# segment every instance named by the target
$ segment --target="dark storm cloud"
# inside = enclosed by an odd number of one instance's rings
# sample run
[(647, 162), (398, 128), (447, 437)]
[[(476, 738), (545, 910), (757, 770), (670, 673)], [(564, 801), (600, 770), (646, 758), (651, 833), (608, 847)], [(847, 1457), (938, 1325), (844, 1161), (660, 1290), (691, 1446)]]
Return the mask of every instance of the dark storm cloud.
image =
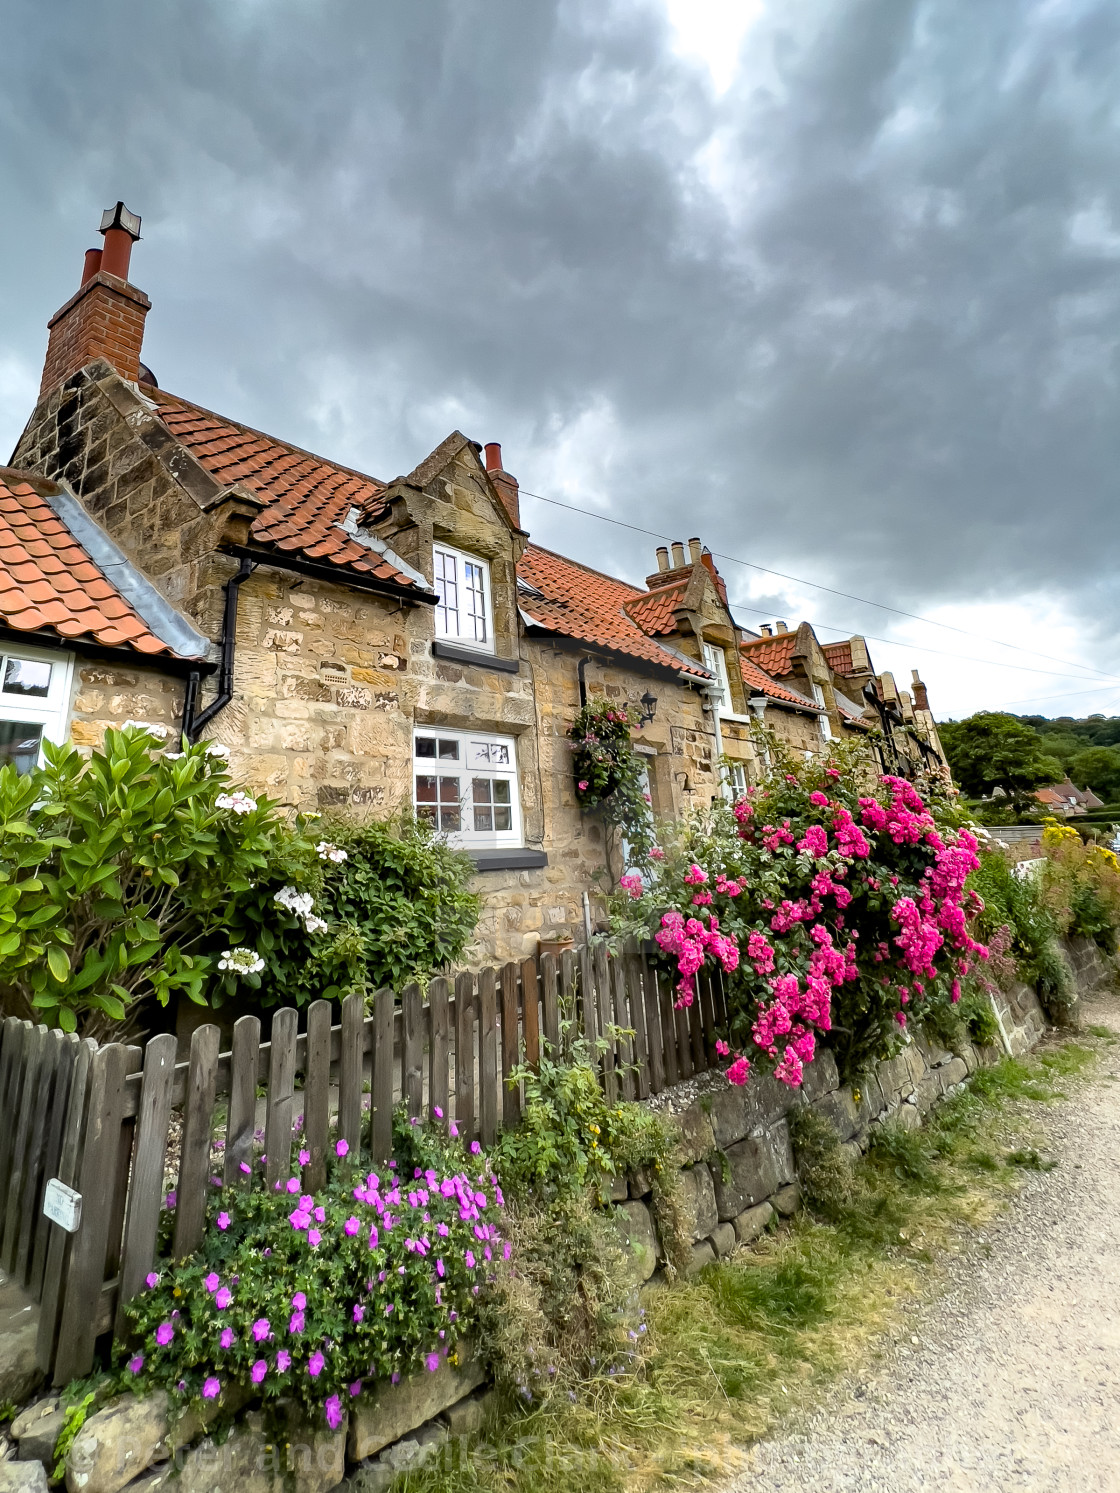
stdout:
[[(145, 355), (167, 388), (388, 477), (411, 467), (456, 424), (480, 440), (498, 439), (528, 489), (564, 497), (583, 488), (618, 517), (922, 611), (946, 603), (1046, 591), (1080, 615), (1103, 668), (1120, 618), (1115, 514), (1120, 223), (1116, 97), (1120, 68), (1120, 11), (1107, 1), (781, 0), (753, 27), (735, 84), (717, 97), (704, 67), (678, 54), (659, 6), (622, 0), (381, 3), (241, 0), (187, 6), (123, 0), (7, 7), (2, 169), (7, 226), (2, 297), (6, 342), (27, 372), (38, 372), (45, 318), (70, 292), (101, 207), (121, 196), (145, 217), (133, 277), (153, 298)], [(525, 516), (543, 540), (639, 576), (652, 566), (652, 542), (526, 502)], [(813, 614), (883, 633), (884, 616), (826, 597)], [(8, 402), (9, 444), (26, 409)]]

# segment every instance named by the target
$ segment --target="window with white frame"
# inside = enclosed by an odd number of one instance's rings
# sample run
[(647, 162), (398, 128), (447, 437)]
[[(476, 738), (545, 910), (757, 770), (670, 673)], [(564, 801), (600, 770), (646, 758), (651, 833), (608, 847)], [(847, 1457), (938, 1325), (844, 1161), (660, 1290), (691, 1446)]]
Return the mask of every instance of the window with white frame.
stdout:
[(719, 693), (717, 698), (713, 689), (717, 713), (722, 716), (732, 713), (733, 707), (724, 650), (720, 647), (706, 642), (703, 645), (704, 663), (706, 668), (715, 675), (715, 683)]
[(745, 795), (748, 784), (745, 763), (737, 760), (727, 760), (727, 784), (734, 800), (740, 799)]
[(471, 647), (492, 652), (494, 648), (489, 564), (481, 559), (437, 543), (434, 547), (434, 588), (439, 598), (435, 610), (437, 636)]
[(64, 741), (72, 664), (71, 655), (42, 650), (4, 647), (0, 659), (0, 765), (11, 763), (22, 773), (30, 771), (40, 760), (43, 740), (60, 742)]
[(498, 848), (521, 843), (515, 738), (418, 726), (414, 733), (414, 800), (416, 815), (448, 835), (452, 842), (468, 848)]

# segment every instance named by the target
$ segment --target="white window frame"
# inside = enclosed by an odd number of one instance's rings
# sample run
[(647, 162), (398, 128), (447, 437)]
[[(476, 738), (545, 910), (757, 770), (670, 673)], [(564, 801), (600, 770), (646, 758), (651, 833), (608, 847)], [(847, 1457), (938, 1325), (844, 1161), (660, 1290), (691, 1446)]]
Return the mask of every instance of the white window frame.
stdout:
[(824, 695), (822, 688), (816, 681), (811, 681), (812, 692), (815, 703), (822, 708), (823, 713), (817, 718), (822, 738), (825, 742), (830, 742), (833, 738)]
[(732, 801), (736, 801), (745, 794), (748, 785), (747, 768), (746, 763), (740, 759), (725, 758), (727, 777), (727, 784)]
[[(66, 739), (73, 670), (73, 654), (0, 642), (0, 721), (42, 727), (38, 763), (43, 763), (42, 741), (63, 744)], [(12, 695), (2, 688), (7, 674), (9, 661), (48, 664), (52, 669), (46, 697)]]
[(720, 696), (715, 705), (717, 714), (721, 717), (726, 717), (732, 714), (732, 700), (725, 652), (722, 647), (704, 641), (702, 645), (705, 667), (716, 676), (716, 683), (720, 692)]
[[(415, 726), (413, 734), (413, 805), (418, 817), (430, 818), (433, 807), (437, 810), (437, 825), (451, 844), (464, 849), (498, 849), (523, 845), (515, 737), (484, 732), (471, 732), (434, 726)], [(507, 784), (511, 826), (507, 829), (475, 828), (476, 819), (483, 817), (488, 804), (479, 798), (473, 784), (477, 780), (495, 785)], [(418, 749), (421, 739), (437, 741), (437, 755), (420, 755)], [(458, 808), (458, 827), (444, 827), (445, 812), (456, 804)], [(495, 813), (507, 807), (500, 788), (493, 794), (491, 805)], [(422, 790), (421, 779), (437, 779), (435, 804), (425, 783)], [(458, 756), (438, 754), (456, 743)], [(456, 779), (456, 790), (450, 792), (445, 785)], [(486, 761), (488, 755), (497, 760)]]
[[(480, 652), (495, 653), (490, 564), (479, 557), (437, 542), (433, 548), (433, 587), (440, 599), (435, 608), (436, 636)], [(478, 608), (478, 582), (481, 582), (481, 612)], [(475, 609), (469, 610), (473, 598)]]

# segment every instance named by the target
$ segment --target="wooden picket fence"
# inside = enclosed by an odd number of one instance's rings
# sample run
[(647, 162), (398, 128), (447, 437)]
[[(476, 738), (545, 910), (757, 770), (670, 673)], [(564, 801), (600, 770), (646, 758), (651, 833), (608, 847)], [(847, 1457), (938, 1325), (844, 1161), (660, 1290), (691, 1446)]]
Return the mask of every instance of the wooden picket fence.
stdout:
[[(390, 1155), (394, 1106), (402, 1103), (411, 1117), (439, 1111), (466, 1139), (492, 1143), (501, 1127), (518, 1123), (524, 1086), (509, 1080), (515, 1067), (540, 1058), (542, 1036), (557, 1050), (579, 1032), (592, 1040), (606, 1097), (643, 1099), (716, 1063), (715, 1033), (724, 1015), (721, 983), (701, 979), (698, 1000), (689, 1009), (675, 1010), (671, 984), (635, 945), (611, 957), (604, 941), (582, 949), (487, 969), (375, 994), (368, 1010), (360, 994), (343, 1000), (339, 1025), (332, 1025), (332, 1004), (322, 1000), (307, 1007), (304, 1031), (294, 1007), (273, 1012), (270, 1041), (262, 1043), (260, 1018), (245, 1015), (234, 1024), (231, 1051), (220, 1052), (220, 1028), (207, 1023), (193, 1033), (188, 1062), (176, 1062), (176, 1036), (156, 1035), (144, 1047), (94, 1043), (10, 1017), (0, 1025), (0, 1266), (39, 1302), (38, 1363), (58, 1386), (90, 1372), (101, 1335), (128, 1338), (125, 1308), (156, 1264), (157, 1234), (168, 1183), (166, 1159), (173, 1124), (181, 1133), (171, 1258), (189, 1255), (202, 1240), (207, 1204), (215, 1184), (246, 1187), (261, 1141), (267, 1182), (288, 1179), (294, 1134), (311, 1157), (302, 1170), (302, 1185), (312, 1192), (324, 1182), (329, 1136), (346, 1139), (354, 1156), (380, 1162)], [(72, 1235), (42, 1214), (44, 1188), (53, 1177), (82, 1194), (81, 1226)]]

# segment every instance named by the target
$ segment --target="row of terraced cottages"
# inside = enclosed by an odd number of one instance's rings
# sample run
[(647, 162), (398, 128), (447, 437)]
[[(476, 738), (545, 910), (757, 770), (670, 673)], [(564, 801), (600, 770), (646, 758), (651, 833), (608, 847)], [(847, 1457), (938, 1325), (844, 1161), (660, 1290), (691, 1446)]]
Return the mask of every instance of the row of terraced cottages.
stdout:
[(667, 817), (741, 789), (762, 770), (750, 726), (760, 721), (802, 753), (822, 752), (833, 737), (856, 735), (893, 771), (944, 765), (935, 725), (918, 675), (909, 695), (873, 669), (862, 637), (821, 644), (808, 624), (747, 629), (735, 620), (711, 553), (696, 538), (658, 550), (655, 570), (638, 586), (533, 544), (521, 521), (517, 480), (504, 469), (500, 449), (454, 432), (406, 476), (385, 483), (163, 391), (140, 359), (149, 299), (128, 280), (139, 220), (120, 204), (103, 216), (104, 249), (88, 251), (81, 286), (52, 319), (40, 397), (0, 484), (0, 758), (29, 767), (46, 738), (95, 746), (108, 725), (144, 721), (226, 743), (236, 778), (304, 809), (383, 816), (410, 802), (474, 857), (484, 904), (477, 959), (520, 959), (545, 941), (580, 934), (584, 895), (612, 865), (600, 822), (578, 811), (565, 733), (582, 701), (598, 696), (638, 706), (647, 719), (639, 735), (655, 814)]

